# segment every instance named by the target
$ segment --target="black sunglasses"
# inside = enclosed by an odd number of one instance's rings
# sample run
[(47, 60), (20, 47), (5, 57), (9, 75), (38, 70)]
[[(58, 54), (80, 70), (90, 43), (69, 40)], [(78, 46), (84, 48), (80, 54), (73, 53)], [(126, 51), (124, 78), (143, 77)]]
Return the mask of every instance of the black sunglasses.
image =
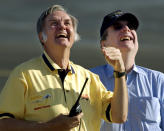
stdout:
[[(117, 31), (122, 29), (125, 25), (118, 22), (114, 23), (113, 26), (114, 30), (118, 30)], [(134, 26), (132, 24), (128, 23), (127, 25), (130, 30), (135, 30)]]

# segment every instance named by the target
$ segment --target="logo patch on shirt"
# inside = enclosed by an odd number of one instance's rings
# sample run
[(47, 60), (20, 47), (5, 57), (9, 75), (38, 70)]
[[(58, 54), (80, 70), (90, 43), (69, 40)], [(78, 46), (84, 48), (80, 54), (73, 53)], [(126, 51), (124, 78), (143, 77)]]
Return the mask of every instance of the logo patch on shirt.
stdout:
[(34, 97), (39, 99), (35, 99), (32, 103), (35, 103), (37, 107), (34, 108), (34, 110), (37, 110), (50, 107), (51, 106), (49, 102), (50, 97), (51, 99), (51, 94), (47, 94), (43, 96), (41, 97), (42, 96), (36, 97)]
[(42, 106), (34, 108), (34, 110), (37, 110), (50, 107), (50, 105), (45, 105), (47, 106)]

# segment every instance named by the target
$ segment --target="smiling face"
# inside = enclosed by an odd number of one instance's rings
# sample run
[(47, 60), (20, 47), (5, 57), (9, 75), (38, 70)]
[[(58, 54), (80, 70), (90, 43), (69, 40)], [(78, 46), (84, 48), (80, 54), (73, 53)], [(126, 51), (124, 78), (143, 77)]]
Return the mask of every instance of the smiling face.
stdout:
[(101, 41), (101, 46), (109, 47), (108, 46), (114, 47), (120, 49), (121, 52), (124, 53), (128, 53), (130, 52), (134, 54), (132, 55), (136, 55), (136, 54), (138, 50), (138, 41), (136, 32), (130, 24), (126, 21), (124, 21), (120, 20), (120, 21), (115, 22), (112, 26), (108, 27), (106, 31), (107, 34), (106, 39)]
[[(55, 49), (60, 48), (71, 48), (74, 42), (75, 35), (75, 31), (74, 30), (72, 21), (70, 17), (66, 12), (62, 11), (54, 11), (46, 17), (45, 21), (44, 26), (43, 32), (40, 32), (42, 33), (44, 32), (47, 38), (46, 41), (43, 40), (44, 46), (47, 48), (51, 48), (55, 47)], [(40, 39), (43, 39), (42, 35), (41, 35)]]

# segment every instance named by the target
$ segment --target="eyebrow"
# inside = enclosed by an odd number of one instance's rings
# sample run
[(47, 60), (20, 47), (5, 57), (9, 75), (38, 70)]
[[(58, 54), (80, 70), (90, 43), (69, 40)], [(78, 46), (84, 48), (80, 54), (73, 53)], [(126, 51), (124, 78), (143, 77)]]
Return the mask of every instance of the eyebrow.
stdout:
[[(49, 21), (58, 21), (60, 19), (54, 19), (50, 18), (50, 19), (47, 20)], [(73, 21), (71, 19), (67, 18), (68, 19), (64, 19), (64, 21)]]
[(51, 19), (47, 21), (52, 22), (56, 21), (57, 20), (53, 20)]

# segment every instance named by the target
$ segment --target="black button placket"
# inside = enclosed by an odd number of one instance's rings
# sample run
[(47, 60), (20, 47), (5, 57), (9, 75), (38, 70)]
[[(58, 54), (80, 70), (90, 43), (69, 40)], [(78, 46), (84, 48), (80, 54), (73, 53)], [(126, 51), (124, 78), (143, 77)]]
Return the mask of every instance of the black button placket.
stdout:
[[(58, 73), (60, 77), (62, 83), (62, 87), (64, 95), (65, 102), (67, 103), (66, 94), (64, 86), (64, 80), (67, 74), (70, 70), (58, 69)], [(44, 61), (51, 71), (54, 71), (55, 69), (48, 60), (46, 56), (45, 55), (44, 53), (42, 56), (42, 57)]]
[(60, 77), (62, 84), (62, 86), (64, 94), (65, 101), (67, 104), (66, 93), (64, 86), (64, 80), (66, 76), (69, 71), (70, 70), (58, 69), (58, 73)]

